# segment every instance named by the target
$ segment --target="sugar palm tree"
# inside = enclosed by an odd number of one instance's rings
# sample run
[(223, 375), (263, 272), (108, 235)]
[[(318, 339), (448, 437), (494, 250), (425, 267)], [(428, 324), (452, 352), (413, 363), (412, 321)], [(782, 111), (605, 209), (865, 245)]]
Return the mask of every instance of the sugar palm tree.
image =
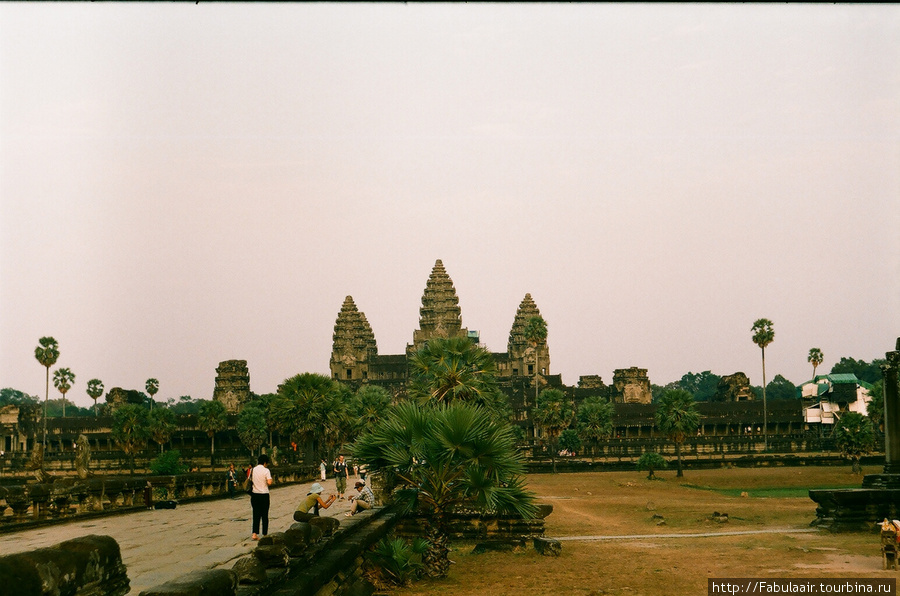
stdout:
[(577, 431), (582, 440), (592, 445), (592, 462), (594, 458), (594, 449), (599, 442), (611, 436), (613, 431), (613, 424), (612, 419), (614, 412), (614, 408), (612, 404), (603, 398), (594, 396), (585, 399), (577, 409)]
[(873, 425), (870, 419), (857, 412), (846, 412), (841, 415), (834, 429), (834, 435), (835, 443), (843, 455), (851, 459), (853, 475), (860, 473), (859, 461), (861, 456), (870, 452), (874, 446), (876, 438)]
[(495, 374), (495, 366), (492, 355), (488, 350), (473, 343), (467, 337), (451, 337), (453, 338), (431, 340), (411, 358), (409, 393), (411, 397), (418, 399), (421, 404), (448, 404), (458, 400), (484, 406), (502, 418), (505, 414), (506, 403), (499, 389)]
[(546, 389), (539, 394), (532, 416), (534, 420), (544, 431), (548, 437), (553, 471), (556, 474), (556, 456), (558, 449), (558, 438), (561, 432), (569, 427), (575, 419), (575, 410), (574, 405), (560, 389)]
[(348, 414), (348, 402), (343, 399), (344, 394), (340, 385), (328, 376), (312, 373), (303, 373), (285, 380), (277, 389), (276, 395), (269, 401), (268, 414), (276, 428), (301, 444), (312, 445), (318, 442), (319, 457), (331, 457), (334, 451), (348, 438), (347, 434), (350, 421)]
[(762, 371), (763, 381), (762, 385), (764, 421), (763, 428), (764, 450), (768, 450), (767, 437), (767, 416), (766, 393), (765, 354), (765, 349), (774, 339), (773, 322), (767, 319), (762, 318), (755, 321), (751, 329), (753, 332), (752, 341), (761, 348), (762, 356)]
[(86, 390), (88, 395), (93, 399), (94, 403), (93, 410), (94, 408), (95, 418), (97, 415), (97, 399), (103, 394), (104, 386), (101, 380), (97, 379), (92, 379), (88, 381)]
[(135, 473), (135, 453), (142, 448), (148, 435), (147, 426), (147, 410), (142, 406), (135, 404), (123, 404), (117, 408), (113, 416), (112, 435), (121, 450), (129, 456), (131, 475)]
[(46, 423), (47, 415), (47, 405), (49, 398), (49, 370), (52, 365), (55, 364), (60, 354), (57, 341), (52, 337), (47, 336), (39, 339), (39, 345), (35, 349), (35, 357), (41, 365), (46, 368), (46, 375), (45, 398), (43, 416), (43, 435), (42, 444), (46, 451), (46, 443), (47, 427)]
[(166, 407), (159, 407), (148, 412), (147, 419), (147, 428), (149, 436), (159, 445), (160, 453), (163, 453), (164, 444), (169, 441), (176, 428), (175, 417), (174, 413)]
[(658, 402), (655, 417), (656, 424), (660, 432), (666, 435), (675, 443), (677, 463), (677, 477), (683, 477), (681, 453), (681, 446), (687, 436), (695, 432), (699, 426), (700, 415), (696, 408), (695, 402), (692, 394), (682, 389), (666, 390)]
[(154, 401), (154, 395), (158, 392), (159, 388), (159, 381), (155, 378), (151, 378), (146, 381), (145, 388), (147, 393), (150, 397), (150, 405), (151, 411)]
[(539, 387), (539, 362), (538, 358), (539, 354), (539, 346), (543, 345), (546, 340), (548, 333), (546, 322), (541, 316), (532, 316), (527, 321), (523, 331), (524, 337), (531, 345), (534, 352), (534, 370), (535, 404), (537, 402)]
[(227, 425), (227, 412), (224, 405), (220, 401), (213, 400), (211, 401), (204, 401), (200, 406), (198, 416), (198, 426), (207, 433), (211, 440), (211, 468), (214, 468), (215, 434), (220, 431), (225, 429)]
[(524, 458), (515, 448), (511, 426), (481, 407), (462, 402), (423, 407), (413, 402), (399, 403), (372, 431), (360, 437), (353, 445), (353, 457), (365, 463), (370, 473), (379, 474), (397, 502), (424, 516), (429, 546), (422, 560), (433, 577), (446, 577), (450, 566), (448, 529), (451, 513), (463, 509), (475, 509), (482, 512), (516, 514), (529, 519), (535, 515), (534, 495), (524, 488)]
[(822, 351), (818, 348), (811, 348), (809, 352), (808, 358), (808, 362), (812, 364), (813, 368), (813, 374), (812, 378), (815, 379), (817, 367), (823, 362), (824, 357)]
[(62, 395), (62, 415), (65, 419), (65, 408), (66, 400), (65, 396), (75, 379), (75, 376), (69, 368), (61, 368), (54, 371), (53, 379), (54, 385)]

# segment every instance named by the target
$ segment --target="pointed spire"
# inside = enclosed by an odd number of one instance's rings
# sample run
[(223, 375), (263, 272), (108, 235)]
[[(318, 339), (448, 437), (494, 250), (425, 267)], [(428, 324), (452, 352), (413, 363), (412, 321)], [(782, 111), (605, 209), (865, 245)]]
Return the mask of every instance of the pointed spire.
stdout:
[[(351, 296), (347, 296), (344, 301), (335, 323), (333, 338), (333, 348), (331, 360), (331, 369), (334, 374), (339, 374), (350, 368), (356, 368), (367, 364), (367, 360), (371, 357), (377, 355), (377, 346), (374, 334), (364, 314), (358, 310)], [(345, 374), (341, 374), (339, 378), (345, 378)], [(359, 375), (361, 376), (362, 371), (360, 367)]]
[(517, 310), (509, 336), (508, 345), (508, 352), (511, 354), (522, 354), (529, 347), (529, 343), (525, 337), (524, 331), (528, 321), (532, 317), (542, 315), (532, 298), (530, 293), (526, 293)]
[(420, 313), (419, 330), (414, 331), (413, 348), (419, 350), (429, 338), (445, 338), (466, 335), (467, 331), (462, 329), (461, 312), (457, 295), (451, 279), (447, 273), (441, 260), (437, 259), (427, 282), (423, 295)]

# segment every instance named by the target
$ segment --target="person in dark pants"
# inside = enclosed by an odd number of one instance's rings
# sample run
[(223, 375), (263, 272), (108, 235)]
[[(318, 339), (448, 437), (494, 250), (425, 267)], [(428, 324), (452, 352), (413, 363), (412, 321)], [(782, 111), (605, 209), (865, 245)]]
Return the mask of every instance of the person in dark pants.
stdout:
[(228, 493), (230, 498), (235, 498), (236, 489), (237, 483), (237, 475), (234, 463), (231, 463), (226, 477)]
[(252, 511), (252, 540), (258, 540), (261, 526), (263, 536), (267, 535), (268, 529), (268, 515), (270, 504), (269, 486), (274, 482), (268, 467), (270, 460), (266, 454), (261, 454), (258, 458), (258, 465), (251, 469), (250, 476), (251, 491), (250, 496)]

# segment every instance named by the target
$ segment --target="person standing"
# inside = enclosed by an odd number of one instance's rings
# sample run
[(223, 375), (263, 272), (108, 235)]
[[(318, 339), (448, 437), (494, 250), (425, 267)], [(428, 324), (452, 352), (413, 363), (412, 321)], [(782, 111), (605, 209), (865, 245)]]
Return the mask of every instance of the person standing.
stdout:
[(268, 467), (270, 460), (267, 454), (261, 454), (258, 458), (258, 464), (251, 469), (250, 476), (251, 491), (250, 496), (252, 511), (252, 540), (258, 540), (261, 525), (262, 536), (267, 535), (268, 527), (268, 517), (270, 502), (269, 486), (274, 482)]
[(319, 466), (320, 474), (320, 479), (323, 481), (327, 480), (326, 479), (326, 462), (325, 458), (322, 458)]
[(343, 455), (339, 455), (338, 460), (334, 462), (333, 467), (336, 483), (336, 489), (340, 500), (344, 501), (344, 494), (346, 490), (347, 480), (349, 476), (348, 468)]
[(233, 499), (235, 497), (237, 480), (236, 482), (236, 471), (234, 463), (231, 463), (228, 471), (226, 477), (227, 486), (229, 497)]

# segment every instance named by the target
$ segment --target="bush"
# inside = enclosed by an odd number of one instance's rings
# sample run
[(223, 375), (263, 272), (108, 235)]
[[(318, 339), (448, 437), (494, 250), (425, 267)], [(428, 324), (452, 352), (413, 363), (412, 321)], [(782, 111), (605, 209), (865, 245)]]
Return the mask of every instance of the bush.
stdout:
[(424, 574), (424, 566), (421, 561), (422, 557), (428, 546), (428, 542), (421, 538), (416, 538), (410, 543), (400, 539), (394, 539), (384, 538), (366, 554), (366, 559), (373, 565), (383, 581), (397, 586), (407, 586)]
[(170, 450), (160, 455), (151, 462), (150, 467), (151, 473), (155, 475), (173, 475), (182, 474), (188, 470), (181, 460), (180, 451), (176, 450)]
[(659, 454), (655, 452), (646, 452), (637, 460), (637, 470), (648, 470), (648, 479), (654, 479), (654, 470), (666, 469), (668, 466), (667, 461)]

